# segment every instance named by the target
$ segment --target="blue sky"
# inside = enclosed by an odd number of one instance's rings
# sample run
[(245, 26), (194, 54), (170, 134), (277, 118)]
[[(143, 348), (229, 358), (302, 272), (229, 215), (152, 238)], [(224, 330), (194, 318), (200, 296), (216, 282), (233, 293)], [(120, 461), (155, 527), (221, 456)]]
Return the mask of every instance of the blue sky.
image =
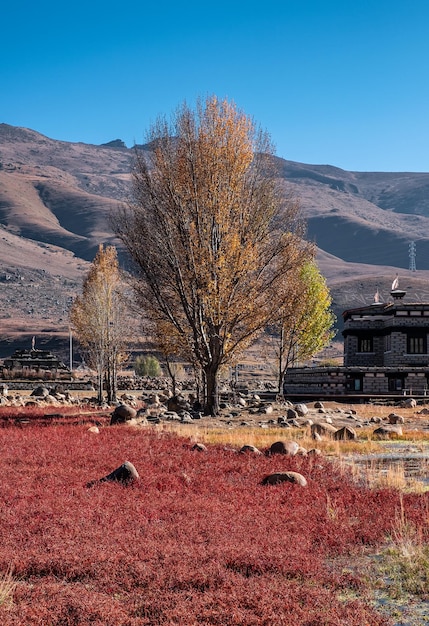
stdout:
[(270, 133), (280, 157), (305, 163), (334, 165), (348, 170), (369, 171), (429, 171), (429, 2), (425, 0), (266, 0), (255, 3), (219, 0), (215, 3), (132, 0), (111, 3), (94, 0), (64, 4), (43, 0), (5, 3), (1, 11), (2, 27), (0, 69), (0, 122), (31, 128), (54, 139), (100, 144), (120, 137), (128, 146), (144, 142), (146, 130), (159, 114), (169, 114), (185, 100), (192, 105), (198, 96), (214, 95), (230, 98)]

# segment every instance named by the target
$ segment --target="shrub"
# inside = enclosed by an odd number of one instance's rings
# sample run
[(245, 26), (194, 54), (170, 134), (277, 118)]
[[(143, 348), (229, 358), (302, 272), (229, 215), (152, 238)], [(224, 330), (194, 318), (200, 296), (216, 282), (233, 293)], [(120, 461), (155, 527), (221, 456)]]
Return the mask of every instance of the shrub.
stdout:
[(136, 357), (134, 368), (136, 375), (141, 376), (157, 377), (161, 375), (161, 368), (160, 364), (158, 360), (155, 356), (151, 355), (141, 355)]

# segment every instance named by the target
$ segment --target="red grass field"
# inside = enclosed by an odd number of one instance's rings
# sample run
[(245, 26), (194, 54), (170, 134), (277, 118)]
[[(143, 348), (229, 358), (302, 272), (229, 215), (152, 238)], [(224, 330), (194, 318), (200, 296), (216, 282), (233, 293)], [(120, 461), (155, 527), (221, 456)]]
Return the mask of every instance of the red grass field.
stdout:
[[(12, 602), (0, 605), (1, 626), (121, 626), (160, 625), (279, 626), (379, 626), (391, 623), (368, 604), (364, 581), (342, 570), (339, 563), (356, 558), (364, 547), (375, 546), (384, 540), (401, 511), (400, 495), (393, 491), (371, 491), (358, 487), (325, 459), (251, 456), (216, 447), (204, 452), (192, 451), (190, 442), (167, 434), (118, 426), (102, 428), (99, 435), (88, 432), (85, 425), (42, 425), (0, 427), (1, 511), (0, 573), (11, 567), (17, 584)], [(104, 476), (127, 460), (134, 464), (142, 479), (129, 486), (106, 482), (87, 488), (87, 482)], [(426, 532), (429, 506), (427, 496), (405, 495), (402, 501), (407, 518)], [(260, 486), (261, 479), (271, 471), (299, 470), (309, 480), (306, 488), (290, 484)]]

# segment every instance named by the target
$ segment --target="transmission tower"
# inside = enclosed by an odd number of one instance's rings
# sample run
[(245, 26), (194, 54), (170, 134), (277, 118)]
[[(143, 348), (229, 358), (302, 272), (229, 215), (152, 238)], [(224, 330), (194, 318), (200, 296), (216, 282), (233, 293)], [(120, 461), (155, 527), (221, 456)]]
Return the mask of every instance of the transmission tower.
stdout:
[(416, 272), (416, 245), (415, 241), (411, 241), (409, 245), (409, 270), (414, 272), (415, 270)]

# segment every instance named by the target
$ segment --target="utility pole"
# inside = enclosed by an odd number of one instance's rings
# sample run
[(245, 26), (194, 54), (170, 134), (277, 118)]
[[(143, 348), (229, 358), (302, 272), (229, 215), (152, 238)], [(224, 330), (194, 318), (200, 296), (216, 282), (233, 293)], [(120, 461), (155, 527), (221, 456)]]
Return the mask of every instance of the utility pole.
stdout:
[(411, 241), (409, 245), (409, 270), (415, 272), (416, 270), (416, 245), (415, 241)]

